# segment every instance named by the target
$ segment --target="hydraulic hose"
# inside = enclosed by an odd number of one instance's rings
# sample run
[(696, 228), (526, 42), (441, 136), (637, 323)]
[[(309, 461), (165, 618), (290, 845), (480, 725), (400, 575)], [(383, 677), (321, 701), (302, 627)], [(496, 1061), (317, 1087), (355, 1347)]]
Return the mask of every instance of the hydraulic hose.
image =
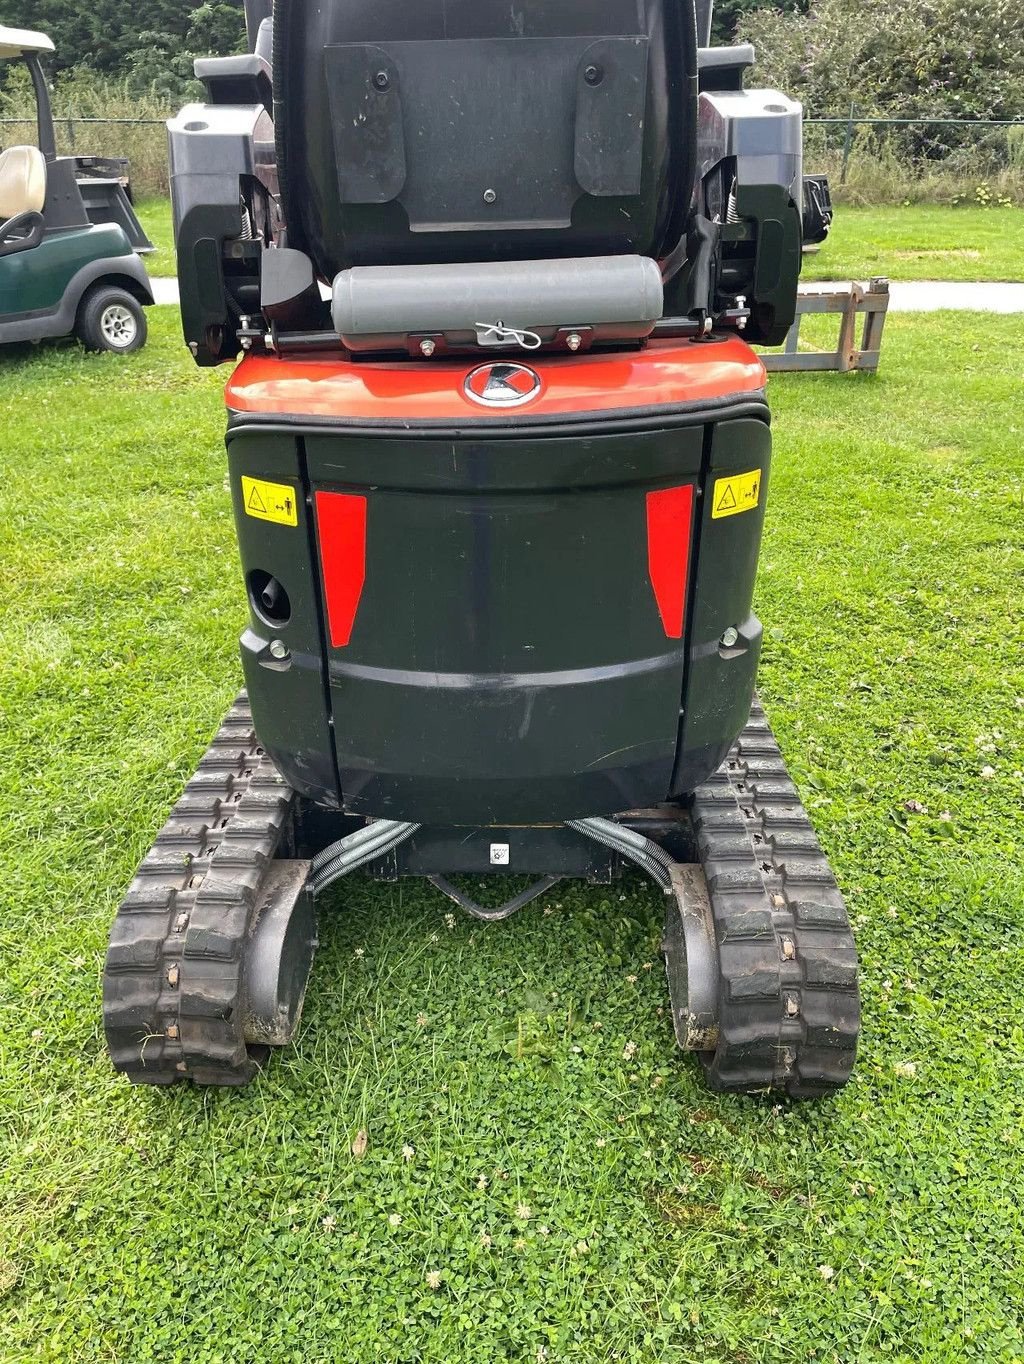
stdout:
[(377, 860), (409, 837), (419, 828), (419, 824), (379, 820), (328, 846), (311, 862), (310, 883), (314, 896), (318, 895), (332, 883), (368, 862)]
[(674, 866), (674, 859), (655, 842), (625, 825), (607, 819), (595, 817), (582, 821), (588, 828), (599, 830), (609, 837), (628, 845), (654, 859), (667, 868)]
[(668, 869), (673, 860), (654, 842), (609, 820), (597, 818), (579, 820), (567, 821), (567, 826), (610, 848), (639, 866), (651, 876), (667, 894), (671, 889), (671, 880)]
[(330, 856), (314, 868), (314, 878), (319, 881), (330, 879), (340, 870), (342, 874), (375, 855), (382, 855), (414, 831), (404, 826), (381, 829), (374, 829), (372, 833), (352, 836), (333, 846)]
[(312, 859), (311, 871), (314, 876), (318, 876), (334, 861), (345, 856), (350, 851), (383, 841), (388, 841), (401, 826), (392, 821), (372, 821), (350, 834), (327, 846)]

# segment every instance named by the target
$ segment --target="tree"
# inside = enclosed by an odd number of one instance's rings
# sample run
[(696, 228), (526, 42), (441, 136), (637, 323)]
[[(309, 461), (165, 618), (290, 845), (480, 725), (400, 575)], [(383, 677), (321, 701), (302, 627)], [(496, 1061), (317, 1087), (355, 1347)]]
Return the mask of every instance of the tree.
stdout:
[(904, 0), (812, 0), (806, 14), (762, 10), (743, 19), (740, 32), (757, 45), (759, 78), (803, 99), (808, 109), (819, 115), (844, 113), (853, 99), (862, 115), (914, 117), (1013, 118), (1024, 114), (1024, 26), (1021, 22), (1019, 0), (919, 0), (911, 6)]
[(39, 29), (49, 34), (58, 49), (48, 65), (56, 75), (73, 67), (83, 67), (108, 76), (144, 75), (148, 77), (158, 70), (180, 73), (183, 63), (190, 75), (192, 53), (234, 52), (244, 40), (244, 15), (241, 0), (133, 0), (30, 0), (0, 0), (0, 24)]
[(725, 44), (735, 41), (739, 30), (748, 16), (758, 10), (769, 7), (785, 12), (805, 12), (808, 6), (809, 0), (717, 0), (714, 7), (712, 35), (714, 42)]

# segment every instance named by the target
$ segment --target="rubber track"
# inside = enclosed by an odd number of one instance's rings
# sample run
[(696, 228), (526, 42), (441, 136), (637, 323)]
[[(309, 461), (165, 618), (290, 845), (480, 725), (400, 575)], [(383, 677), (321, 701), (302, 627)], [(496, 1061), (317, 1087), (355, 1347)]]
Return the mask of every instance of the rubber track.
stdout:
[(202, 1085), (244, 1085), (252, 1078), (267, 1049), (247, 1047), (243, 1034), (245, 946), (259, 903), (261, 881), (275, 854), (290, 813), (295, 794), (265, 756), (256, 736), (244, 692), (232, 707), (130, 885), (112, 927), (103, 980), (104, 1025), (112, 1064), (134, 1083), (164, 1085), (188, 1078)]
[(844, 901), (756, 698), (749, 721), (722, 767), (693, 797), (692, 815), (714, 915), (720, 962), (720, 1040), (716, 1051), (701, 1054), (709, 1084), (717, 1090), (747, 1092), (782, 1090), (794, 1097), (817, 1097), (836, 1091), (848, 1081), (855, 1059), (860, 1016), (857, 956)]

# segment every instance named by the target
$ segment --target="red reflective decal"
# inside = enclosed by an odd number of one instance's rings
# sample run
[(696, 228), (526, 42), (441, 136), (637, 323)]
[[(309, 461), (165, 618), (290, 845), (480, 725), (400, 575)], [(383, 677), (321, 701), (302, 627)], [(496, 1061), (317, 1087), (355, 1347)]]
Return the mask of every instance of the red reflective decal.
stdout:
[(654, 491), (647, 494), (648, 563), (650, 579), (666, 636), (675, 639), (682, 638), (684, 623), (690, 550), (693, 486), (687, 485)]
[(343, 647), (349, 644), (365, 580), (367, 500), (364, 496), (317, 491), (315, 498), (319, 547), (330, 643), (333, 648)]

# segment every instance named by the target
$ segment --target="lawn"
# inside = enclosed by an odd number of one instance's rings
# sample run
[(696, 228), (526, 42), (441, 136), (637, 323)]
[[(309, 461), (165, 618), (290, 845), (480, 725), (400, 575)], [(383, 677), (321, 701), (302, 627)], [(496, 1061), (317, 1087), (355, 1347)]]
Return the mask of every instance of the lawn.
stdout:
[(321, 943), (301, 1041), (246, 1092), (134, 1091), (111, 1074), (102, 1048), (98, 992), (107, 929), (122, 890), (240, 681), (234, 640), (242, 612), (221, 446), (220, 374), (194, 370), (180, 344), (174, 311), (156, 310), (150, 347), (135, 358), (87, 357), (74, 346), (2, 354), (0, 544), (5, 580), (0, 687), (0, 852), (6, 872), (0, 928), (0, 1360), (186, 1364), (245, 1361), (716, 1364), (1024, 1360), (1024, 1022), (1024, 882), (1021, 814), (1024, 729), (1024, 486), (1019, 319), (971, 315), (891, 318), (881, 376), (785, 376), (773, 381), (777, 450), (758, 606), (768, 626), (761, 692), (851, 906), (864, 963), (865, 1039), (852, 1085), (829, 1103), (794, 1105), (708, 1095), (693, 1062), (674, 1052), (658, 955), (660, 897), (639, 879), (607, 891), (568, 884), (501, 926), (448, 917), (451, 905), (428, 887), (347, 882), (322, 915)]
[[(983, 281), (1024, 281), (1024, 208), (988, 208), (972, 205), (950, 208), (932, 205), (868, 208), (838, 206), (831, 235), (819, 252), (806, 256), (802, 275), (809, 280), (848, 280), (883, 275), (895, 280), (925, 279)], [(176, 274), (169, 201), (149, 198), (139, 204), (140, 219), (159, 251), (147, 259), (147, 267), (154, 277)]]
[(882, 275), (898, 280), (1024, 281), (1024, 208), (965, 205), (954, 208), (932, 205), (863, 208), (838, 205), (831, 234), (819, 252), (806, 257), (803, 274), (808, 280), (861, 279)]
[(154, 278), (175, 276), (177, 271), (170, 201), (159, 197), (141, 198), (136, 204), (136, 211), (144, 229), (156, 248), (155, 252), (144, 257), (148, 272)]

